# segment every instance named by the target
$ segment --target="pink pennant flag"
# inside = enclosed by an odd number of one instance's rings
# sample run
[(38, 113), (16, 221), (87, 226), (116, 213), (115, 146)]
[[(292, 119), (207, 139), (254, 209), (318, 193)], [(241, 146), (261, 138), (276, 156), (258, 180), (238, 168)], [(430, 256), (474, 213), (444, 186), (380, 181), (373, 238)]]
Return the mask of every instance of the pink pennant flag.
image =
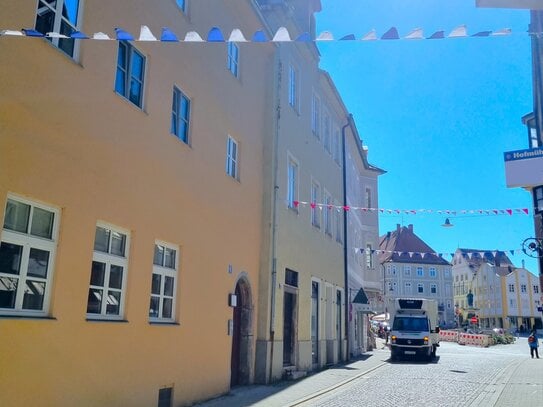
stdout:
[(529, 212), (527, 208), (523, 208), (522, 210), (527, 216)]
[(509, 215), (512, 215), (513, 211), (510, 209), (506, 209), (506, 210)]
[(296, 200), (292, 202), (294, 203), (293, 204), (295, 208), (299, 208), (298, 207), (300, 203), (300, 202)]
[(349, 211), (350, 209), (350, 207), (348, 206), (343, 206), (343, 208), (345, 211)]

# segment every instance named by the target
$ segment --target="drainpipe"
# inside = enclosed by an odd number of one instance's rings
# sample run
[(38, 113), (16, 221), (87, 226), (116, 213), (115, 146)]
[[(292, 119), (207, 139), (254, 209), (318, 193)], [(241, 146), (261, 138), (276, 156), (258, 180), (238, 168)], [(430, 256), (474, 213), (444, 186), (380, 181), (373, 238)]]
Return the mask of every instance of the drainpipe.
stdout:
[(277, 72), (275, 113), (275, 121), (273, 155), (273, 184), (272, 221), (271, 254), (272, 260), (271, 280), (270, 323), (270, 352), (269, 375), (268, 382), (272, 382), (274, 348), (275, 318), (277, 275), (276, 240), (277, 240), (277, 208), (279, 196), (278, 173), (278, 159), (281, 110), (281, 95), (282, 73), (282, 64), (280, 54), (280, 46), (276, 48), (277, 64)]
[[(346, 348), (346, 361), (350, 360), (350, 348), (349, 325), (349, 301), (350, 297), (349, 293), (348, 274), (348, 242), (347, 219), (349, 211), (344, 210), (344, 251), (343, 255), (344, 259), (344, 269), (345, 291), (345, 326)], [(342, 167), (343, 189), (343, 206), (347, 207), (347, 181), (346, 177), (347, 173), (346, 166), (346, 128), (351, 125), (353, 118), (351, 113), (347, 118), (347, 123), (342, 128), (342, 141), (343, 145), (342, 154)]]

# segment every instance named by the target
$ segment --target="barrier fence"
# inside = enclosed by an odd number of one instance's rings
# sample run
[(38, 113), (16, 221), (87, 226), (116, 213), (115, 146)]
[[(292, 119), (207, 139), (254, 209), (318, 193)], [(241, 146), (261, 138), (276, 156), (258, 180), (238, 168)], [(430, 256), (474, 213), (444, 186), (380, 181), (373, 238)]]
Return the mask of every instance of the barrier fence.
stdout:
[(465, 345), (487, 347), (493, 344), (492, 338), (487, 335), (477, 334), (460, 333), (456, 331), (441, 330), (439, 334), (440, 336), (440, 340), (443, 341), (456, 342), (461, 345)]

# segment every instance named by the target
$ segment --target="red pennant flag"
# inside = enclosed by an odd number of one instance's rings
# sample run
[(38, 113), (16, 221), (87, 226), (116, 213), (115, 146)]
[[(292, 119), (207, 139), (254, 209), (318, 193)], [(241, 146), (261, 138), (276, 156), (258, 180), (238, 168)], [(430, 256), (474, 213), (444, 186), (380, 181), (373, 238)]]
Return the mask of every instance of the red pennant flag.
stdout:
[(345, 206), (342, 208), (346, 211), (349, 211), (350, 209), (350, 207), (349, 206)]
[(313, 202), (311, 203), (310, 204), (311, 208), (314, 209), (316, 208), (316, 204)]
[(299, 201), (295, 200), (294, 202), (293, 200), (293, 204), (295, 208), (298, 208), (299, 204)]
[(526, 214), (528, 215), (529, 212), (527, 208), (523, 208), (522, 211)]
[(510, 209), (506, 209), (506, 210), (509, 215), (512, 215), (513, 211)]

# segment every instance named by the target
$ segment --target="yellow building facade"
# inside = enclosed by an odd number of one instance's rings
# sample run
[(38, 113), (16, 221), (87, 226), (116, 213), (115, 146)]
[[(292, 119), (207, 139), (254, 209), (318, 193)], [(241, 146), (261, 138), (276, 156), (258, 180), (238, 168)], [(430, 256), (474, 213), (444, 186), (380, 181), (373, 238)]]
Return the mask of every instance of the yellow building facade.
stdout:
[[(0, 37), (0, 214), (3, 221), (0, 252), (0, 329), (3, 345), (0, 349), (0, 405), (7, 407), (27, 405), (84, 406), (151, 406), (161, 402), (180, 406), (227, 392), (232, 384), (253, 382), (259, 278), (263, 182), (262, 165), (267, 126), (269, 78), (273, 76), (274, 47), (270, 44), (251, 45), (218, 43), (199, 44), (4, 37)], [(252, 2), (176, 1), (119, 0), (112, 2), (22, 0), (1, 5), (0, 29), (34, 28), (38, 31), (104, 33), (115, 39), (114, 27), (120, 27), (137, 37), (143, 23), (158, 37), (165, 25), (182, 38), (189, 30), (205, 34), (213, 26), (220, 26), (225, 34), (238, 27), (249, 33), (262, 29), (262, 20)]]

